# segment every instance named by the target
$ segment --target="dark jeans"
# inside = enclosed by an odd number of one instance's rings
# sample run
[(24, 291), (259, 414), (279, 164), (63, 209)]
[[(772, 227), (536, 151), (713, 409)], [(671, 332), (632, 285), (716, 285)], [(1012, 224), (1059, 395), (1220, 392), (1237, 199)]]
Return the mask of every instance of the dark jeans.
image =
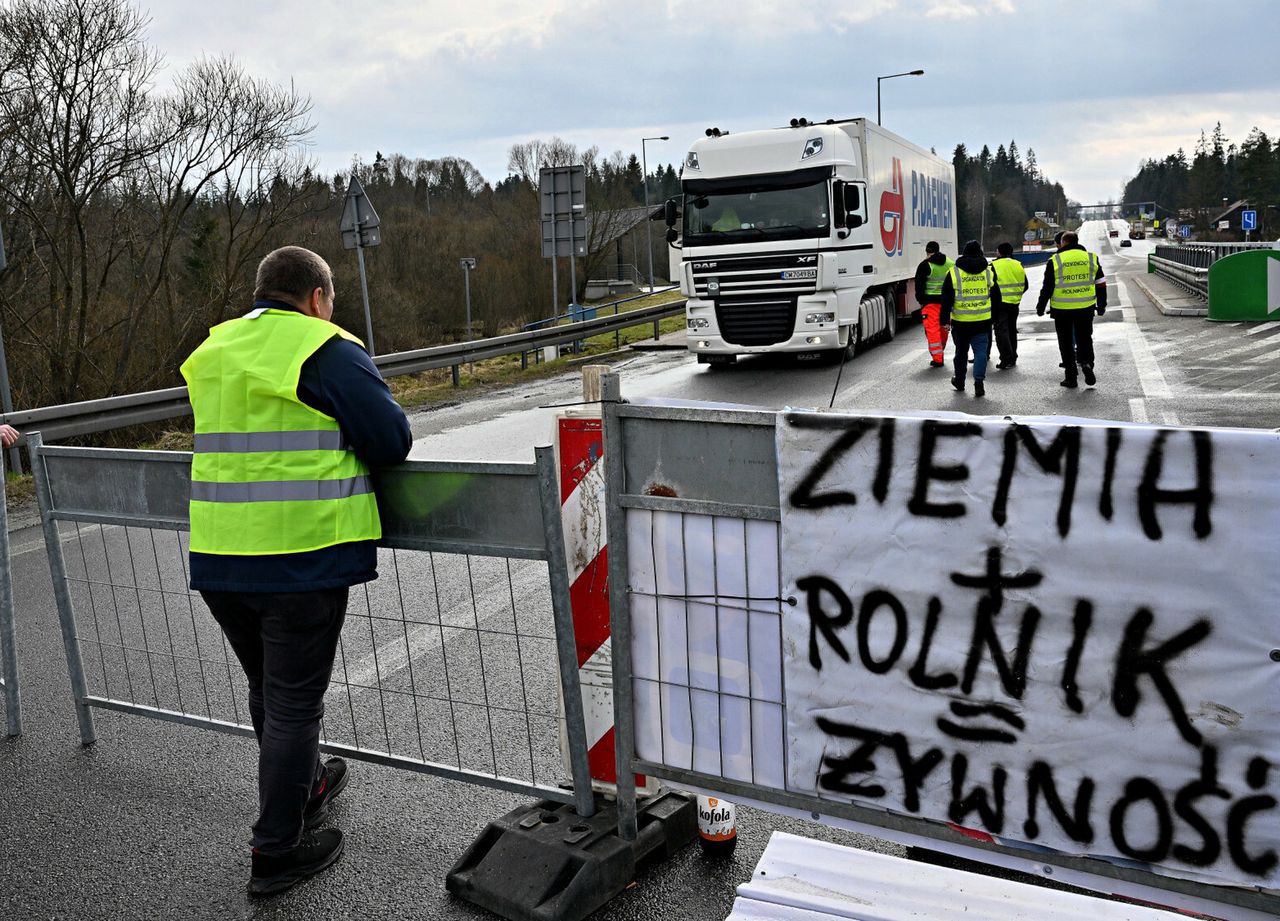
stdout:
[(955, 349), (953, 361), (954, 377), (962, 383), (966, 377), (969, 353), (971, 346), (973, 353), (973, 376), (975, 381), (984, 381), (990, 350), (990, 325), (983, 322), (952, 322), (951, 327), (951, 336)]
[(1019, 303), (1000, 303), (993, 306), (995, 340), (1001, 364), (1009, 364), (1016, 363), (1017, 357), (1017, 320), (1019, 312)]
[(249, 681), (249, 712), (259, 744), (258, 775), (260, 814), (253, 828), (252, 845), (264, 854), (279, 854), (299, 844), (305, 806), (322, 772), (318, 746), (324, 702), (347, 605), (348, 587), (293, 593), (200, 592), (224, 632)]
[(1067, 380), (1075, 380), (1077, 375), (1076, 360), (1082, 365), (1090, 365), (1094, 364), (1093, 329), (1094, 308), (1087, 308), (1056, 312), (1053, 317), (1060, 353)]

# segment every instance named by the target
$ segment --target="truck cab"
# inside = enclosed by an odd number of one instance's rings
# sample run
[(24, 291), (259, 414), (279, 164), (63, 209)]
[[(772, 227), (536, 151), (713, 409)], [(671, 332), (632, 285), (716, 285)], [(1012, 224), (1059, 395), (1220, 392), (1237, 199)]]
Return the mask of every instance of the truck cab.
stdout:
[[(704, 363), (730, 362), (740, 354), (777, 351), (850, 355), (861, 342), (892, 337), (898, 316), (907, 314), (906, 283), (923, 257), (924, 236), (906, 232), (914, 219), (951, 222), (953, 195), (950, 166), (861, 119), (812, 125), (799, 119), (789, 128), (728, 134), (714, 130), (691, 146), (682, 169), (682, 200), (667, 210), (677, 244), (671, 251), (673, 275), (688, 298), (686, 312), (689, 347)], [(880, 162), (868, 164), (868, 148)]]

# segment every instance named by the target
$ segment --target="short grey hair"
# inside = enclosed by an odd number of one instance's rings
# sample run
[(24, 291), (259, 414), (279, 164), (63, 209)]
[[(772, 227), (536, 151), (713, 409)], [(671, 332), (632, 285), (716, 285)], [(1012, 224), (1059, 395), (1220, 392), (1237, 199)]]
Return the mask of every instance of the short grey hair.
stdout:
[(331, 269), (325, 260), (314, 252), (300, 246), (285, 246), (270, 252), (259, 264), (256, 272), (254, 299), (270, 299), (283, 300), (300, 307), (314, 289), (320, 288), (331, 297), (334, 290)]

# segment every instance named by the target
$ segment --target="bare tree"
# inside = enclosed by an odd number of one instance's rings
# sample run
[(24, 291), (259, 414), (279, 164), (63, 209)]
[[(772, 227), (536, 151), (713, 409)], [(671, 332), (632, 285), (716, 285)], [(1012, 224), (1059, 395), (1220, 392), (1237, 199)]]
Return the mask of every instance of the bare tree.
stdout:
[(32, 229), (33, 241), (48, 278), (47, 290), (28, 313), (15, 318), (28, 333), (25, 344), (42, 352), (47, 363), (49, 396), (62, 400), (76, 399), (86, 365), (94, 365), (86, 346), (96, 324), (89, 311), (105, 286), (105, 278), (118, 252), (115, 241), (122, 208), (107, 208), (100, 222), (90, 217), (115, 184), (136, 182), (141, 163), (165, 141), (145, 130), (151, 107), (149, 91), (160, 60), (143, 42), (145, 19), (137, 9), (117, 0), (18, 0), (0, 12), (0, 132), (26, 168), (0, 175), (0, 194)]
[[(160, 57), (146, 45), (146, 17), (126, 0), (17, 0), (0, 11), (0, 199), (13, 210), (32, 269), (26, 272), (20, 302), (7, 281), (2, 301), (7, 328), (17, 330), (24, 355), (39, 355), (46, 373), (26, 376), (42, 390), (26, 399), (69, 401), (171, 378), (175, 361), (193, 328), (225, 308), (243, 275), (245, 252), (261, 245), (268, 232), (299, 211), (306, 196), (299, 145), (309, 133), (309, 101), (294, 89), (257, 81), (228, 59), (199, 60), (177, 78), (174, 92), (164, 97), (152, 88)], [(178, 284), (180, 247), (191, 238), (196, 215), (217, 209), (225, 215), (213, 234), (223, 243), (225, 273), (222, 284), (209, 287), (207, 303), (192, 303)], [(45, 281), (39, 296), (30, 282), (37, 275)], [(281, 177), (290, 193), (277, 194)]]

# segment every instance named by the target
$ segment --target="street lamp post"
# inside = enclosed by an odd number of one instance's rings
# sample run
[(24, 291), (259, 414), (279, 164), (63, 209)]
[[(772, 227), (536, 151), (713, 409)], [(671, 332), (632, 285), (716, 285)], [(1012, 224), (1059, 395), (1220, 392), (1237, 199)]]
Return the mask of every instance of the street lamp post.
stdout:
[(660, 141), (668, 141), (670, 136), (652, 137), (642, 138), (642, 162), (645, 209), (645, 219), (648, 259), (648, 270), (650, 294), (652, 294), (655, 286), (654, 279), (653, 259), (650, 220), (650, 203), (648, 191), (648, 183), (647, 160), (645, 145), (649, 140)]
[(466, 311), (466, 330), (465, 337), (468, 342), (472, 338), (471, 317), (471, 307), (469, 281), (469, 275), (471, 270), (475, 269), (477, 260), (473, 257), (464, 257), (460, 259), (460, 264), (464, 272), (465, 297)]
[(883, 80), (899, 77), (910, 76), (918, 76), (924, 74), (924, 70), (920, 69), (912, 71), (877, 77), (877, 125), (881, 124), (881, 90), (880, 85)]

